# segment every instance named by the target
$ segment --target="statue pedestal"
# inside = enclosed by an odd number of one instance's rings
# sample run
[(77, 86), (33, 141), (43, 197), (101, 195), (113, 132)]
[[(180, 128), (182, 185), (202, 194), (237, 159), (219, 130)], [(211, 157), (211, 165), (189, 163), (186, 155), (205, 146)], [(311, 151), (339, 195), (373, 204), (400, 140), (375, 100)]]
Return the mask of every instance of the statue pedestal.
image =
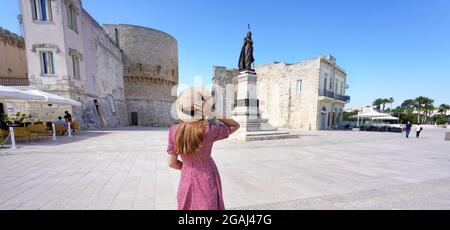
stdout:
[(257, 73), (250, 71), (243, 71), (237, 78), (238, 82), (237, 89), (237, 104), (232, 113), (232, 117), (240, 124), (241, 128), (229, 138), (236, 140), (245, 141), (271, 140), (276, 139), (298, 138), (298, 135), (292, 135), (288, 132), (280, 132), (277, 127), (274, 127), (269, 124), (267, 119), (262, 119), (257, 94)]

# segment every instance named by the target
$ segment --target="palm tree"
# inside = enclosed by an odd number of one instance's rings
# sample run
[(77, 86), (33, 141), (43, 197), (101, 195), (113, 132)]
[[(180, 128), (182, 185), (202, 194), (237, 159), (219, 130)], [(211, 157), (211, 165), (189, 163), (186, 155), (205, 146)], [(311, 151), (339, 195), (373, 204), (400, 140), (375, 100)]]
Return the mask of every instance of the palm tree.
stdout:
[(382, 107), (383, 105), (382, 109), (383, 113), (385, 110), (386, 104), (389, 104), (391, 102), (390, 99), (382, 99)]
[(448, 111), (450, 110), (450, 105), (446, 104), (441, 104), (439, 107), (439, 114), (440, 112), (442, 116), (446, 116)]
[(381, 106), (384, 102), (384, 99), (379, 98), (375, 100), (372, 105), (375, 106), (377, 111), (380, 111)]
[(432, 115), (432, 114), (435, 109), (434, 105), (432, 104), (428, 104), (423, 108), (425, 116), (424, 118), (424, 122), (422, 123), (427, 124), (428, 122), (428, 118), (429, 120), (430, 115)]
[[(418, 111), (418, 121), (420, 124), (420, 115), (424, 107), (425, 108), (426, 106), (426, 110), (428, 110), (433, 105), (434, 101), (434, 100), (431, 99), (426, 97), (420, 96), (415, 99), (416, 105), (416, 107)], [(425, 114), (425, 118), (427, 119), (428, 115)]]
[(393, 97), (390, 97), (388, 100), (388, 102), (391, 106), (391, 111), (393, 108), (393, 104), (395, 101)]

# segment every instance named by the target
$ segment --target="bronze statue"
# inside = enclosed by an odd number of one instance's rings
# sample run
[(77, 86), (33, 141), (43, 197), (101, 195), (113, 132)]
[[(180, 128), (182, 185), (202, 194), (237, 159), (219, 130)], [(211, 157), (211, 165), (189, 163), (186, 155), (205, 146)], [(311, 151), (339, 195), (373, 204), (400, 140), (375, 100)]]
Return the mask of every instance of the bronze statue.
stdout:
[(240, 72), (241, 71), (247, 70), (251, 71), (254, 71), (254, 69), (252, 69), (252, 63), (254, 63), (253, 48), (252, 32), (251, 34), (250, 30), (247, 34), (246, 38), (244, 39), (244, 43), (242, 48), (239, 60), (239, 64), (238, 64)]

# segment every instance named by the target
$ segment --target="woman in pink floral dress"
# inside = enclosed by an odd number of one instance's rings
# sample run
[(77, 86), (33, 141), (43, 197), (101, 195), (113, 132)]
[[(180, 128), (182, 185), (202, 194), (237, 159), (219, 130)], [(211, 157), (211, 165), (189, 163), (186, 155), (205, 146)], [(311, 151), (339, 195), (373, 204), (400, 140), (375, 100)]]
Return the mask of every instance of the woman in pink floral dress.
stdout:
[[(211, 156), (211, 152), (214, 142), (228, 138), (230, 134), (239, 129), (239, 124), (232, 120), (227, 119), (221, 120), (222, 124), (218, 125), (210, 125), (206, 120), (205, 104), (207, 104), (207, 98), (203, 92), (197, 92), (191, 88), (188, 97), (184, 92), (177, 101), (181, 114), (179, 112), (180, 123), (172, 127), (169, 132), (167, 153), (169, 154), (169, 166), (174, 169), (181, 170), (181, 175), (177, 198), (179, 210), (225, 210), (222, 194), (222, 189), (220, 176), (216, 165)], [(196, 95), (192, 97), (192, 93)]]

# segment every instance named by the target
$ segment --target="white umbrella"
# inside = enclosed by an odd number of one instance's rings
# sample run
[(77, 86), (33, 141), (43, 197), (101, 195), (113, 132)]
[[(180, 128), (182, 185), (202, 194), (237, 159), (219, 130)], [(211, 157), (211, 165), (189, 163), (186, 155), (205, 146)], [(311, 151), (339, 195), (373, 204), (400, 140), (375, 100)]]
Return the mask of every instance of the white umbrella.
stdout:
[(375, 117), (371, 119), (374, 120), (379, 120), (388, 121), (392, 121), (399, 120), (399, 118), (391, 116), (388, 116), (384, 117)]
[(19, 90), (11, 87), (1, 86), (0, 87), (0, 101), (3, 102), (10, 102), (14, 103), (15, 102), (17, 103), (31, 101), (44, 101), (45, 97), (41, 95), (38, 95), (24, 91)]
[(376, 111), (368, 111), (370, 112), (363, 113), (356, 115), (350, 117), (353, 118), (367, 118), (382, 117), (386, 117), (390, 116), (389, 114), (381, 113), (380, 113)]
[(51, 104), (66, 105), (75, 106), (79, 106), (83, 105), (79, 102), (68, 98), (62, 97), (58, 95), (38, 90), (27, 90), (28, 93), (44, 97), (44, 99), (43, 101), (39, 101), (40, 103)]

